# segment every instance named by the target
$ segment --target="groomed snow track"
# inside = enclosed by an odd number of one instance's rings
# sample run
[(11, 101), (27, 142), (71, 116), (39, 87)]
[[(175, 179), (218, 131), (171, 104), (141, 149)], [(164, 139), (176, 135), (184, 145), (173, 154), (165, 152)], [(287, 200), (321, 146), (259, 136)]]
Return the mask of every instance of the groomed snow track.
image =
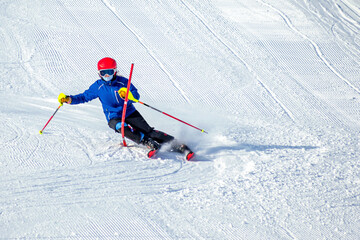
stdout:
[[(359, 150), (360, 110), (360, 9), (356, 0), (305, 1), (247, 0), (177, 1), (139, 0), (117, 1), (113, 0), (53, 1), (4, 0), (0, 4), (0, 75), (0, 117), (1, 121), (0, 156), (0, 239), (284, 239), (358, 239), (360, 235), (360, 155)], [(75, 94), (85, 91), (97, 78), (96, 62), (106, 55), (117, 59), (120, 74), (128, 77), (131, 63), (135, 63), (132, 81), (141, 93), (141, 100), (206, 130), (209, 134), (204, 134), (140, 105), (135, 105), (151, 125), (184, 141), (198, 154), (194, 162), (185, 162), (182, 156), (162, 151), (156, 159), (145, 158), (145, 150), (132, 144), (127, 148), (120, 146), (121, 136), (108, 128), (99, 101), (74, 106), (63, 105), (41, 136), (39, 132), (58, 105), (58, 93)]]

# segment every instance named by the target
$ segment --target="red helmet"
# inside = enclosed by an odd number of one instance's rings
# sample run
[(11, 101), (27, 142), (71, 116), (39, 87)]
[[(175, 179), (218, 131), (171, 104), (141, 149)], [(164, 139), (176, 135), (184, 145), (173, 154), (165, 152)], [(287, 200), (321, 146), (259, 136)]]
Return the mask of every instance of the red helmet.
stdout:
[(115, 72), (117, 68), (117, 64), (115, 60), (109, 57), (106, 57), (102, 59), (98, 62), (98, 71), (105, 69), (115, 69)]

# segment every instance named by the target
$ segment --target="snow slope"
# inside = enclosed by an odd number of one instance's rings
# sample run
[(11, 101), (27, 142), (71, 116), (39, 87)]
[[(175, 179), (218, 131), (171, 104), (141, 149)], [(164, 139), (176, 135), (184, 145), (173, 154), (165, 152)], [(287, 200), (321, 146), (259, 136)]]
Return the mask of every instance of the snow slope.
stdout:
[[(360, 9), (358, 0), (303, 1), (249, 0), (174, 1), (138, 0), (119, 1), (113, 0), (49, 1), (2, 0), (0, 4), (0, 92), (1, 137), (0, 142), (0, 238), (117, 239), (360, 239), (360, 155), (359, 151), (360, 109)], [(180, 156), (164, 152), (156, 159), (146, 159), (142, 150), (131, 143), (129, 148), (120, 147), (121, 136), (109, 129), (98, 101), (76, 106), (63, 105), (41, 136), (39, 132), (58, 106), (57, 97), (59, 93), (76, 94), (84, 91), (97, 77), (96, 66), (98, 59), (109, 55), (117, 60), (121, 74), (128, 76), (131, 63), (135, 63), (133, 82), (139, 89), (142, 101), (209, 131), (206, 135), (143, 106), (136, 106), (150, 124), (188, 143), (199, 155), (195, 162), (184, 162)]]

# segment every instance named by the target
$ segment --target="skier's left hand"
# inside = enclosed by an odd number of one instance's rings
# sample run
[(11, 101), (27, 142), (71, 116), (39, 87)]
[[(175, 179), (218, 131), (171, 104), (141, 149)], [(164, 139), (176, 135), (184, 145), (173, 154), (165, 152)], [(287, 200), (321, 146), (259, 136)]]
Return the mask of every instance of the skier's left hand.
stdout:
[[(125, 99), (127, 90), (128, 89), (124, 87), (119, 90), (118, 91), (119, 94), (122, 99)], [(134, 98), (134, 97), (131, 91), (129, 91), (128, 96), (128, 100), (135, 102), (138, 102), (138, 100)]]
[(126, 95), (127, 88), (123, 87), (124, 88), (121, 88), (118, 92), (121, 98), (125, 99)]

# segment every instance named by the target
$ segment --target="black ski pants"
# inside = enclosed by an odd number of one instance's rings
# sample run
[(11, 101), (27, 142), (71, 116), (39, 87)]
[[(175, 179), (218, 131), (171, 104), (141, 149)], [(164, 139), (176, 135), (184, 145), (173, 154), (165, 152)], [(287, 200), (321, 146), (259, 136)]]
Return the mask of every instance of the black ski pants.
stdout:
[[(126, 127), (124, 127), (124, 133), (125, 137), (139, 144), (143, 136), (149, 138), (149, 137), (161, 144), (174, 140), (174, 137), (163, 132), (156, 130), (147, 123), (140, 113), (136, 110), (135, 112), (130, 115), (125, 119)], [(121, 133), (121, 127), (117, 131), (116, 127), (119, 122), (121, 125), (121, 118), (112, 118), (108, 123), (109, 127), (113, 129), (117, 132)]]

